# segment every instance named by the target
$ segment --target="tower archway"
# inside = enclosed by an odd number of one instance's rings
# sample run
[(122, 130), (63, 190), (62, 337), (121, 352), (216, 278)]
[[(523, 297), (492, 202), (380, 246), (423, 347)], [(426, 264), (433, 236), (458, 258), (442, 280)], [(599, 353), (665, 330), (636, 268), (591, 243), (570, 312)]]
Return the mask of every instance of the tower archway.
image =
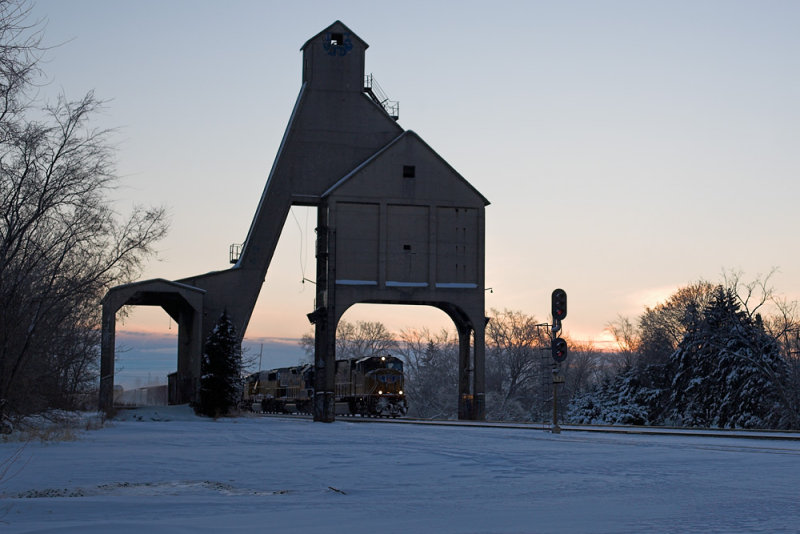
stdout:
[[(475, 347), (480, 347), (480, 337), (486, 334), (479, 328), (477, 334), (479, 338), (475, 344), (475, 332), (466, 313), (447, 302), (399, 302), (392, 300), (371, 300), (343, 304), (338, 318), (332, 328), (337, 333), (340, 322), (346, 320), (352, 311), (358, 310), (366, 305), (370, 306), (370, 316), (377, 322), (383, 323), (381, 317), (403, 308), (415, 308), (421, 311), (427, 309), (434, 313), (422, 313), (423, 316), (433, 320), (434, 328), (426, 334), (437, 336), (435, 330), (443, 328), (448, 332), (447, 345), (454, 341), (457, 357), (455, 364), (455, 386), (452, 392), (451, 401), (456, 408), (459, 419), (473, 419), (475, 398), (483, 398), (485, 387), (481, 380), (484, 374), (482, 368), (476, 374), (476, 362), (481, 367), (483, 360), (480, 352), (476, 360)], [(398, 352), (408, 356), (403, 340), (395, 338), (398, 345)], [(421, 323), (417, 320), (410, 325), (407, 321), (402, 327), (410, 327), (418, 331)], [(396, 322), (395, 329), (388, 331), (393, 335), (400, 335)], [(340, 345), (334, 335), (334, 350)], [(334, 360), (346, 356), (334, 353)], [(455, 339), (448, 337), (451, 332), (457, 333)], [(428, 324), (423, 321), (421, 326), (427, 330)], [(485, 320), (479, 322), (479, 326), (485, 326)], [(381, 308), (386, 313), (380, 313)]]
[(160, 306), (178, 324), (178, 359), (177, 370), (170, 384), (168, 395), (170, 402), (177, 404), (196, 401), (201, 371), (203, 301), (205, 294), (204, 290), (194, 287), (161, 279), (156, 279), (114, 287), (108, 292), (102, 302), (101, 380), (100, 385), (100, 406), (109, 410), (113, 404), (116, 321), (116, 315), (122, 306)]
[(166, 389), (169, 375), (177, 372), (178, 326), (166, 311), (159, 306), (124, 306), (117, 314), (117, 324), (115, 338), (115, 403), (126, 404), (145, 402), (149, 405), (160, 405), (168, 402)]

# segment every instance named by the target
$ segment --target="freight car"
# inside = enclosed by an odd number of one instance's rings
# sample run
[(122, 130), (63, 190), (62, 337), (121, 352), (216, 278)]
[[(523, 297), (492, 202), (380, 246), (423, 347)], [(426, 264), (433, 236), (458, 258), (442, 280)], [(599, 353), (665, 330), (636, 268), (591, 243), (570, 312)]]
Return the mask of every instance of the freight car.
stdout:
[[(356, 415), (378, 417), (396, 417), (405, 415), (407, 411), (407, 401), (403, 390), (404, 384), (403, 361), (390, 355), (337, 360), (335, 371), (335, 403), (337, 415)], [(303, 365), (258, 372), (246, 377), (243, 392), (243, 408), (258, 412), (277, 413), (311, 413), (314, 394), (314, 365)]]

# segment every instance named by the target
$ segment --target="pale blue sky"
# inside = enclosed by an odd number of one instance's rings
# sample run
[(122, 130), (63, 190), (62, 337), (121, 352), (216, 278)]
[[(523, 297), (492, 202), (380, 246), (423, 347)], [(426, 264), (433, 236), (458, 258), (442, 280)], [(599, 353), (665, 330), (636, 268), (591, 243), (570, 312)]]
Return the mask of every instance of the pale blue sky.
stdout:
[[(800, 297), (800, 261), (797, 243), (800, 159), (800, 2), (752, 1), (471, 2), (467, 1), (341, 2), (39, 0), (34, 14), (47, 18), (46, 42), (55, 45), (45, 66), (51, 80), (41, 93), (50, 96), (61, 90), (75, 99), (91, 88), (109, 103), (98, 124), (119, 127), (120, 207), (140, 201), (170, 206), (173, 229), (143, 277), (177, 278), (227, 267), (228, 244), (243, 241), (300, 87), (302, 43), (339, 18), (368, 43), (367, 66), (391, 98), (400, 101), (400, 125), (415, 131), (493, 203), (487, 208), (486, 261), (487, 307), (515, 309), (547, 319), (551, 289), (562, 286), (570, 296), (565, 329), (577, 339), (598, 339), (608, 321), (620, 314), (634, 316), (675, 288), (699, 278), (718, 280), (723, 269), (740, 269), (751, 277), (779, 266), (773, 285), (792, 300)], [(299, 208), (290, 218), (247, 336), (297, 337), (309, 328), (305, 315), (313, 307), (313, 289), (299, 280), (313, 275), (313, 215)], [(394, 328), (449, 325), (440, 311), (359, 306), (344, 317), (351, 320), (373, 318)], [(137, 311), (120, 329), (167, 329), (168, 316)]]

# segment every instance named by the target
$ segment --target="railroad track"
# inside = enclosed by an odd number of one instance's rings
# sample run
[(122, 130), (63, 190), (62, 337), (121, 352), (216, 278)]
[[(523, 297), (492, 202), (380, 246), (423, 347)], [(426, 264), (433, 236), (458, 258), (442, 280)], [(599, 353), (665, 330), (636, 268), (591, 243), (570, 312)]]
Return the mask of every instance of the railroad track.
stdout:
[[(656, 427), (621, 425), (604, 425), (564, 424), (560, 426), (561, 432), (590, 432), (595, 433), (618, 434), (660, 435), (747, 439), (800, 441), (800, 432), (769, 430), (739, 430), (699, 428)], [(516, 429), (551, 432), (550, 423), (531, 423), (488, 421), (444, 420), (431, 420), (407, 418), (378, 418), (351, 416), (347, 417), (339, 416), (336, 420), (357, 423), (401, 424), (436, 426), (470, 427)], [(311, 415), (291, 414), (257, 414), (262, 417), (311, 420)]]

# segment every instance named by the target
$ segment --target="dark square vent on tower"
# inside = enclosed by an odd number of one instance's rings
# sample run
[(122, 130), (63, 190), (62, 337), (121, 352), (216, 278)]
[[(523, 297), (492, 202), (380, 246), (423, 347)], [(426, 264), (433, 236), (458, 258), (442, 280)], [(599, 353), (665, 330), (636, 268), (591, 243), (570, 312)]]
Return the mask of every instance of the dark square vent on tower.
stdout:
[(334, 46), (338, 46), (343, 44), (343, 34), (341, 33), (331, 33), (330, 45)]
[(414, 178), (415, 176), (415, 166), (411, 165), (404, 165), (403, 168), (403, 177), (406, 178)]

